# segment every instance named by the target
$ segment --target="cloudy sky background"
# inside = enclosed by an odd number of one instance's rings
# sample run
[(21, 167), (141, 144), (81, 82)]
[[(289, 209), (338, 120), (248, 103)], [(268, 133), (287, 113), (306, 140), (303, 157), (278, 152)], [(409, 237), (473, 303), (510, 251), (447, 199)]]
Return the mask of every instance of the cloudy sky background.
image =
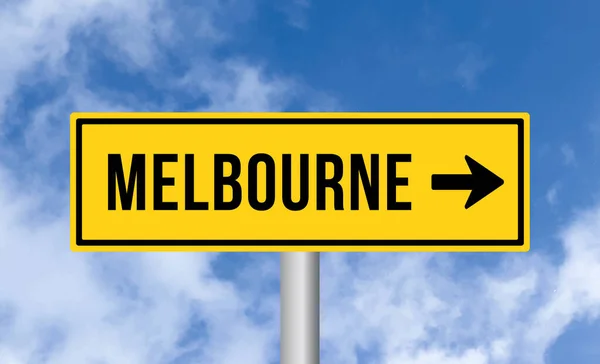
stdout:
[(68, 116), (72, 111), (331, 111), (528, 111), (532, 119), (532, 250), (525, 254), (322, 254), (322, 363), (500, 364), (505, 363), (600, 363), (600, 167), (600, 60), (598, 15), (600, 4), (593, 0), (565, 1), (381, 1), (318, 2), (307, 0), (169, 0), (4, 0), (0, 2), (0, 364), (278, 363), (278, 254), (76, 254), (69, 251)]

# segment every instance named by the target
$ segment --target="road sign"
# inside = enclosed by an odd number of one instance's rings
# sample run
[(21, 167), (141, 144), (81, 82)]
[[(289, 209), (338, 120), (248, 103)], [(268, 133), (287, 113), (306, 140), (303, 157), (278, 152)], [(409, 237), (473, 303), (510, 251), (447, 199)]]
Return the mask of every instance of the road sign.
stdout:
[(71, 247), (74, 251), (494, 251), (529, 251), (529, 115), (525, 113), (74, 113), (71, 117), (72, 212)]

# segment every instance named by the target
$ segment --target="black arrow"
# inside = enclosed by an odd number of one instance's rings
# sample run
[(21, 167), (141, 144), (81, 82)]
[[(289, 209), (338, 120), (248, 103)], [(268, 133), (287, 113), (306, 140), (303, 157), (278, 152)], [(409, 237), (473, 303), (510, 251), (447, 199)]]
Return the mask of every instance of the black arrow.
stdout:
[(470, 190), (471, 192), (465, 205), (466, 210), (504, 184), (504, 180), (483, 166), (467, 155), (466, 154), (465, 159), (472, 174), (436, 174), (432, 175), (432, 190)]

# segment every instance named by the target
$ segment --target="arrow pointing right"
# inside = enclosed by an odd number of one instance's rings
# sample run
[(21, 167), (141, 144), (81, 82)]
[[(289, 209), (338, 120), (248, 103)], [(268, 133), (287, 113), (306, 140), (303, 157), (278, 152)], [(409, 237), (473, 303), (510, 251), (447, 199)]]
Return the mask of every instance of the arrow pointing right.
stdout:
[(432, 190), (469, 190), (471, 191), (465, 205), (466, 210), (504, 184), (504, 180), (467, 155), (466, 154), (465, 159), (472, 174), (432, 174)]

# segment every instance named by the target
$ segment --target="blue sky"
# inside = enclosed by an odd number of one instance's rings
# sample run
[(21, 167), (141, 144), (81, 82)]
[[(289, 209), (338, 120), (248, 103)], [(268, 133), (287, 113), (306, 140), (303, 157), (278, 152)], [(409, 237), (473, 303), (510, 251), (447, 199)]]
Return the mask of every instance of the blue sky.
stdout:
[(600, 202), (600, 167), (600, 52), (595, 45), (600, 35), (597, 19), (600, 3), (590, 0), (567, 3), (563, 1), (346, 1), (342, 3), (293, 0), (164, 1), (160, 0), (11, 0), (0, 2), (0, 224), (0, 364), (45, 363), (276, 363), (278, 359), (278, 254), (75, 254), (69, 251), (68, 116), (72, 111), (330, 111), (525, 111), (531, 113), (532, 249), (527, 254), (322, 254), (322, 362), (329, 363), (495, 364), (500, 363), (598, 363), (600, 359)]

